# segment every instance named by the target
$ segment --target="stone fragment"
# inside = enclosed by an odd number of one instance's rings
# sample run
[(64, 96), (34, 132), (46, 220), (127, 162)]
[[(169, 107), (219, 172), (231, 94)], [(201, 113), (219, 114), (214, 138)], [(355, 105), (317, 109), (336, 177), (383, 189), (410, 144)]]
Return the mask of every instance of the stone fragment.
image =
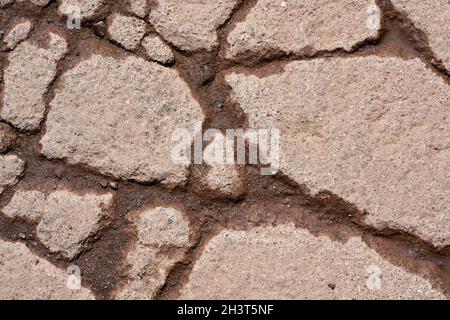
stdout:
[(230, 16), (233, 10), (240, 1), (235, 0), (199, 1), (167, 0), (158, 2), (157, 6), (150, 11), (149, 18), (150, 22), (161, 36), (181, 50), (190, 51), (205, 49), (209, 51), (214, 49), (218, 45), (217, 30)]
[(140, 19), (134, 17), (130, 17), (122, 15), (115, 13), (108, 18), (108, 33), (110, 38), (128, 50), (133, 50), (137, 48), (145, 34), (146, 30), (146, 26), (144, 21)]
[(13, 0), (0, 0), (0, 7), (6, 6), (8, 4), (12, 3)]
[(241, 55), (256, 54), (262, 57), (268, 54), (282, 52), (286, 54), (342, 49), (350, 51), (364, 41), (377, 38), (381, 25), (381, 14), (375, 0), (343, 0), (331, 1), (327, 0), (305, 1), (258, 0), (255, 5), (243, 21), (238, 22), (227, 38), (228, 46), (225, 54), (228, 59), (237, 58)]
[(96, 14), (101, 7), (102, 7), (106, 0), (60, 0), (60, 4), (58, 10), (61, 15), (72, 15), (75, 8), (79, 9), (80, 18), (89, 18)]
[(0, 123), (0, 153), (7, 151), (9, 147), (13, 144), (17, 137), (13, 129), (8, 125), (4, 123)]
[(10, 30), (6, 35), (3, 40), (3, 41), (9, 49), (14, 49), (17, 45), (20, 42), (24, 40), (28, 37), (28, 35), (32, 28), (32, 22), (28, 20), (24, 20), (24, 21), (17, 22)]
[(64, 256), (71, 259), (75, 257), (82, 249), (85, 241), (88, 237), (95, 234), (105, 224), (104, 220), (112, 203), (112, 193), (98, 195), (92, 194), (78, 195), (70, 191), (60, 190), (52, 193), (47, 197), (42, 193), (38, 191), (17, 191), (8, 205), (2, 210), (6, 216), (13, 218), (17, 217), (21, 217), (29, 219), (33, 221), (39, 222), (36, 231), (37, 237), (50, 251), (60, 253)]
[(147, 14), (149, 7), (147, 1), (148, 0), (127, 0), (128, 11), (138, 16), (139, 17), (144, 18)]
[[(357, 237), (350, 238), (347, 243), (334, 242), (325, 236), (314, 236), (304, 229), (296, 229), (294, 225), (283, 225), (275, 227), (260, 227), (245, 231), (224, 230), (210, 241), (195, 264), (187, 284), (181, 291), (180, 299), (251, 299), (297, 299), (301, 300), (328, 299), (445, 299), (444, 294), (432, 287), (428, 280), (408, 272), (386, 261)], [(329, 288), (332, 282), (334, 289)]]
[(152, 60), (159, 62), (163, 64), (168, 64), (172, 63), (175, 59), (175, 57), (169, 46), (164, 43), (158, 36), (154, 35), (150, 35), (143, 38), (142, 45), (146, 51), (148, 57)]
[(29, 2), (35, 5), (42, 6), (44, 6), (48, 4), (51, 0), (16, 0), (18, 3)]
[(0, 156), (0, 194), (2, 194), (7, 187), (17, 184), (20, 176), (23, 172), (25, 167), (25, 162), (16, 156), (14, 155), (7, 155), (3, 156)]
[(450, 72), (450, 47), (449, 45), (450, 31), (448, 27), (450, 24), (450, 3), (444, 0), (440, 1), (407, 0), (406, 0), (392, 0), (391, 2), (395, 8), (401, 12), (406, 14), (416, 28), (423, 32), (428, 39), (429, 44), (432, 50), (439, 60), (440, 58), (445, 66)]
[(362, 211), (367, 211), (366, 222), (381, 229), (388, 227), (412, 233), (436, 246), (450, 245), (450, 160), (450, 111), (449, 107), (450, 91), (447, 83), (428, 68), (418, 59), (382, 58), (373, 56), (367, 57), (321, 59), (293, 62), (286, 65), (283, 72), (263, 78), (242, 74), (229, 74), (226, 79), (233, 89), (232, 97), (248, 115), (250, 128), (280, 128), (282, 137), (280, 170), (300, 184), (305, 184), (314, 195), (327, 190), (355, 205)]
[(82, 163), (98, 169), (103, 173), (113, 175), (118, 178), (133, 180), (143, 182), (160, 181), (164, 184), (180, 184), (187, 180), (188, 164), (175, 164), (170, 159), (173, 146), (171, 135), (178, 128), (190, 129), (194, 127), (194, 123), (202, 122), (204, 117), (201, 107), (191, 94), (187, 85), (183, 82), (175, 71), (131, 56), (122, 60), (97, 55), (93, 56), (81, 62), (62, 76), (61, 86), (51, 103), (46, 125), (46, 132), (41, 141), (43, 154), (50, 158), (66, 159), (70, 163)]
[(57, 62), (65, 52), (67, 46), (64, 39), (58, 35), (48, 32), (49, 42), (49, 48), (44, 48), (38, 47), (29, 41), (20, 43), (8, 56), (8, 65), (4, 71), (4, 86), (3, 107), (0, 114), (2, 118), (21, 130), (34, 130), (38, 129), (43, 118), (45, 110), (45, 105), (44, 96), (46, 93), (49, 85), (53, 80), (56, 74), (57, 66)]
[(7, 242), (0, 240), (0, 300), (91, 300), (96, 299), (88, 289), (82, 287), (77, 290), (72, 290), (67, 286), (68, 274), (63, 270), (59, 269), (45, 260), (32, 253), (24, 244)]
[[(138, 231), (138, 240), (130, 251), (127, 257), (127, 264), (129, 268), (128, 281), (121, 290), (117, 293), (116, 298), (122, 300), (142, 299), (147, 300), (154, 299), (156, 293), (164, 284), (168, 273), (175, 264), (183, 259), (186, 250), (190, 244), (190, 234), (189, 223), (184, 214), (176, 209), (171, 207), (159, 207), (131, 214), (131, 219)], [(163, 249), (168, 247), (172, 248), (168, 254)]]
[[(244, 193), (244, 183), (242, 179), (239, 168), (235, 164), (234, 159), (227, 159), (226, 154), (227, 143), (226, 138), (221, 132), (211, 137), (212, 142), (206, 147), (203, 154), (205, 163), (209, 165), (208, 172), (199, 176), (200, 184), (207, 189), (215, 192), (225, 197), (237, 198)], [(233, 145), (232, 141), (229, 145)]]

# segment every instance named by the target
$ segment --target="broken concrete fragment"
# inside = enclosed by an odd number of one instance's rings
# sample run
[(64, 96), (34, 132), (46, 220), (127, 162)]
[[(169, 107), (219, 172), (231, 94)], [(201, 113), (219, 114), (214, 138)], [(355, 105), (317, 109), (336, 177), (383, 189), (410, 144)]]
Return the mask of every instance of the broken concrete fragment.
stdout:
[(44, 115), (45, 109), (45, 105), (44, 96), (47, 91), (49, 85), (53, 80), (56, 74), (57, 66), (57, 62), (65, 52), (66, 48), (65, 40), (61, 37), (53, 33), (48, 33), (49, 41), (49, 48), (43, 48), (38, 47), (29, 41), (23, 42), (16, 47), (8, 56), (8, 65), (4, 72), (4, 86), (3, 107), (0, 114), (2, 118), (21, 130), (33, 130), (38, 129)]
[(28, 219), (33, 222), (39, 221), (42, 217), (44, 213), (45, 209), (45, 196), (42, 192), (36, 191), (23, 191), (17, 190), (13, 197), (7, 206), (2, 209), (2, 211), (7, 217), (12, 218), (20, 217)]
[(90, 300), (95, 299), (92, 293), (87, 289), (82, 287), (77, 290), (72, 290), (67, 286), (68, 276), (66, 272), (56, 267), (45, 260), (32, 253), (24, 244), (7, 242), (0, 240), (0, 300), (33, 300), (37, 299), (42, 300)]
[(115, 13), (108, 18), (108, 26), (107, 30), (110, 38), (121, 45), (128, 50), (133, 50), (137, 48), (145, 34), (146, 30), (146, 25), (144, 21), (140, 19), (134, 17), (130, 17), (122, 15)]
[(133, 13), (139, 17), (142, 18), (144, 18), (147, 14), (149, 7), (147, 1), (148, 0), (127, 0), (127, 4), (129, 12)]
[(14, 155), (6, 155), (4, 156), (0, 156), (0, 194), (2, 194), (5, 189), (10, 186), (17, 184), (20, 176), (23, 172), (25, 167), (25, 162), (16, 156)]
[[(324, 236), (314, 236), (304, 229), (296, 229), (294, 225), (282, 225), (275, 227), (260, 227), (245, 231), (225, 230), (211, 240), (194, 266), (188, 282), (181, 292), (180, 299), (388, 299), (445, 299), (444, 295), (432, 287), (428, 280), (412, 274), (386, 261), (359, 238), (353, 237), (346, 243), (335, 242)], [(329, 283), (333, 283), (334, 290), (330, 288)]]
[(6, 216), (13, 218), (18, 217), (22, 217), (34, 221), (39, 222), (36, 231), (37, 236), (42, 243), (52, 252), (58, 252), (70, 259), (74, 258), (81, 250), (86, 239), (97, 232), (104, 225), (103, 221), (107, 214), (112, 204), (112, 193), (98, 195), (92, 194), (78, 195), (69, 191), (62, 190), (53, 192), (47, 197), (42, 193), (38, 191), (17, 191), (8, 205), (2, 210)]
[(209, 51), (218, 46), (217, 30), (230, 16), (233, 10), (240, 1), (236, 0), (199, 1), (167, 0), (165, 1), (158, 1), (158, 5), (150, 11), (149, 18), (150, 22), (161, 36), (181, 50), (192, 51), (204, 49)]
[(282, 134), (281, 159), (280, 170), (300, 184), (305, 184), (315, 196), (322, 191), (329, 191), (367, 212), (366, 221), (380, 229), (388, 227), (412, 233), (437, 246), (450, 245), (450, 194), (450, 117), (448, 84), (424, 65), (419, 59), (383, 58), (373, 56), (367, 57), (321, 59), (288, 63), (282, 73), (260, 78), (253, 75), (233, 74), (227, 76), (227, 80), (233, 89), (233, 97), (248, 116), (250, 128), (279, 128)]
[(70, 163), (82, 163), (98, 169), (102, 172), (120, 178), (143, 182), (160, 181), (165, 184), (180, 184), (187, 180), (188, 169), (186, 164), (175, 164), (170, 159), (173, 146), (171, 135), (178, 128), (193, 128), (194, 123), (203, 121), (204, 116), (201, 107), (191, 94), (187, 85), (181, 80), (176, 71), (151, 63), (139, 58), (131, 57), (122, 60), (97, 55), (81, 62), (62, 76), (61, 86), (51, 103), (46, 125), (46, 132), (41, 141), (43, 154), (50, 158), (64, 158)]
[[(225, 197), (237, 198), (244, 193), (244, 185), (239, 168), (235, 163), (234, 159), (227, 159), (226, 154), (226, 145), (227, 147), (226, 137), (221, 133), (213, 135), (212, 142), (208, 145), (206, 147), (203, 154), (205, 163), (210, 165), (206, 174), (201, 173), (198, 177), (201, 190), (205, 188), (218, 194)], [(233, 141), (229, 143), (233, 146)]]
[(172, 63), (175, 59), (175, 57), (169, 46), (162, 41), (157, 35), (150, 35), (143, 38), (142, 45), (146, 51), (147, 54), (150, 59), (159, 62), (163, 64), (167, 64)]
[(5, 123), (0, 123), (0, 153), (7, 151), (11, 146), (13, 144), (17, 137), (15, 132), (14, 131), (10, 126)]
[(137, 227), (140, 242), (145, 245), (161, 245), (184, 246), (189, 245), (189, 224), (184, 214), (174, 208), (157, 207), (140, 212), (137, 216), (132, 219)]
[(364, 41), (377, 38), (381, 24), (381, 14), (375, 0), (339, 0), (335, 1), (321, 0), (305, 2), (301, 1), (285, 1), (259, 0), (243, 21), (237, 23), (235, 27), (229, 34), (227, 40), (229, 45), (225, 53), (226, 58), (233, 59), (243, 56), (256, 55), (260, 57), (274, 53), (282, 52), (286, 54), (321, 51), (326, 50), (331, 51), (337, 49), (351, 50), (358, 44)]
[(12, 3), (13, 0), (0, 0), (0, 7), (6, 6), (8, 4)]
[[(171, 207), (159, 207), (131, 214), (131, 219), (138, 231), (138, 240), (128, 254), (126, 262), (129, 268), (128, 281), (120, 291), (116, 295), (116, 299), (124, 300), (141, 299), (149, 300), (154, 299), (157, 292), (165, 283), (167, 275), (173, 266), (184, 258), (186, 251), (190, 244), (190, 230), (188, 221), (184, 214), (176, 209)], [(170, 252), (165, 252), (163, 248), (171, 247)]]
[(42, 6), (44, 6), (48, 4), (51, 0), (15, 0), (19, 3), (25, 2), (29, 2), (35, 5)]
[(3, 40), (3, 41), (9, 49), (14, 49), (17, 45), (20, 42), (24, 40), (28, 37), (28, 35), (32, 28), (32, 22), (28, 20), (24, 20), (24, 21), (17, 22), (10, 30), (6, 35)]
[(450, 71), (450, 61), (449, 32), (448, 27), (450, 23), (450, 3), (444, 0), (440, 1), (407, 0), (392, 0), (391, 2), (396, 9), (401, 12), (406, 14), (416, 28), (423, 32), (428, 39), (429, 44), (432, 50), (439, 60), (441, 59), (445, 67)]
[(63, 15), (74, 15), (74, 12), (79, 12), (81, 18), (87, 18), (91, 17), (96, 14), (103, 4), (104, 4), (105, 0), (60, 0), (60, 4), (58, 8), (59, 13)]

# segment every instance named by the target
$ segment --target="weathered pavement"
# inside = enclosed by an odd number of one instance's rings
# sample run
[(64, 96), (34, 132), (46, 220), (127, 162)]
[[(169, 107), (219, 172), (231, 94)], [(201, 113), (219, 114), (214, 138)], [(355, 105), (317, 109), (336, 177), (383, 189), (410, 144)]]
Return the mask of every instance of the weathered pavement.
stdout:
[[(447, 299), (450, 295), (450, 61), (449, 45), (450, 5), (447, 1), (358, 0), (316, 1), (223, 0), (208, 2), (126, 0), (0, 0), (0, 299)], [(223, 144), (229, 141), (225, 129), (278, 129), (281, 134), (278, 174), (265, 177), (254, 163), (225, 163)], [(199, 144), (207, 156), (202, 163), (190, 164), (191, 144), (196, 145), (202, 129), (221, 129)], [(185, 147), (174, 152), (173, 132), (186, 128), (192, 135), (182, 134)]]

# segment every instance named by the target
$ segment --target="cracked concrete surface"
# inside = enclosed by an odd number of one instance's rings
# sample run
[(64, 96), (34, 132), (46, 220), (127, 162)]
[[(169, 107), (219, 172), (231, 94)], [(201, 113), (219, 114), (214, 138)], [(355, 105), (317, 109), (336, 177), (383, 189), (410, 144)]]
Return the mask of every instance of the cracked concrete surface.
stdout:
[[(105, 0), (0, 0), (0, 299), (447, 299), (450, 295), (450, 153), (449, 4), (445, 1), (351, 0), (305, 2), (253, 0), (187, 1)], [(272, 176), (261, 176), (261, 165), (217, 163), (213, 159), (222, 158), (226, 129), (259, 129), (280, 129), (281, 136), (279, 172)], [(173, 161), (174, 131), (180, 128), (189, 130), (182, 137), (186, 148), (176, 153), (182, 161)], [(201, 163), (190, 164), (200, 145), (205, 157)], [(217, 129), (215, 137), (198, 142), (207, 129)], [(66, 21), (80, 18), (80, 30)], [(246, 151), (256, 148), (249, 139)]]

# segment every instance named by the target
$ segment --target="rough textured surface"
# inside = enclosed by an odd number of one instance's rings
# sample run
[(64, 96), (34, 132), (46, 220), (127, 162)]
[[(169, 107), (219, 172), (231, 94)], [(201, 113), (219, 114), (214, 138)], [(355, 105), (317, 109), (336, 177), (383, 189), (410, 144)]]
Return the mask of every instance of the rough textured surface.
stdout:
[(162, 36), (177, 47), (186, 51), (194, 51), (202, 49), (211, 50), (218, 45), (216, 30), (229, 18), (233, 8), (237, 5), (238, 0), (197, 1), (170, 0), (159, 1), (156, 7), (151, 10), (149, 16), (149, 21)]
[(15, 0), (19, 3), (25, 2), (29, 2), (35, 5), (40, 6), (44, 6), (48, 4), (51, 0)]
[(82, 287), (78, 290), (71, 290), (66, 286), (68, 274), (63, 270), (59, 269), (45, 260), (32, 253), (24, 244), (7, 242), (0, 240), (0, 300), (10, 299), (19, 300), (37, 299), (42, 300), (46, 299), (55, 300), (89, 300), (94, 299), (93, 294), (87, 289)]
[(142, 46), (143, 46), (147, 54), (150, 59), (164, 64), (168, 64), (174, 61), (175, 57), (171, 50), (169, 46), (164, 43), (158, 36), (154, 35), (149, 35), (144, 38), (142, 42)]
[(398, 58), (365, 57), (348, 59), (342, 58), (294, 62), (287, 65), (284, 72), (264, 78), (254, 76), (231, 74), (226, 78), (233, 89), (234, 98), (248, 115), (251, 128), (280, 128), (282, 132), (281, 171), (301, 184), (306, 184), (313, 194), (323, 191), (329, 191), (358, 206), (360, 210), (368, 210), (367, 222), (380, 228), (387, 226), (413, 233), (438, 246), (450, 245), (450, 199), (448, 195), (450, 188), (450, 110), (448, 106), (450, 95), (447, 84), (430, 70), (418, 59), (406, 61)]
[(24, 40), (28, 37), (28, 35), (32, 28), (32, 22), (28, 20), (25, 20), (21, 21), (17, 21), (11, 28), (4, 38), (3, 41), (9, 49), (14, 49), (18, 43)]
[(118, 14), (114, 14), (108, 18), (108, 33), (110, 38), (118, 43), (128, 50), (133, 50), (137, 48), (141, 41), (144, 36), (146, 29), (145, 23), (143, 20)]
[(73, 8), (79, 8), (80, 12), (80, 18), (87, 18), (91, 17), (97, 13), (97, 12), (105, 2), (105, 0), (60, 0), (60, 4), (58, 8), (60, 14), (64, 15), (68, 15), (73, 13)]
[(18, 181), (19, 177), (24, 170), (25, 166), (25, 162), (16, 156), (14, 155), (7, 155), (3, 156), (0, 156), (0, 194), (2, 194), (5, 189), (9, 186), (15, 185)]
[(226, 58), (234, 58), (242, 54), (258, 52), (262, 55), (272, 52), (280, 51), (287, 54), (300, 53), (305, 50), (312, 51), (326, 50), (330, 51), (341, 48), (349, 51), (359, 43), (369, 39), (374, 39), (378, 37), (378, 32), (381, 26), (381, 20), (373, 21), (373, 12), (380, 11), (373, 0), (364, 0), (360, 1), (348, 0), (331, 1), (327, 0), (321, 0), (305, 2), (301, 1), (283, 1), (259, 0), (243, 22), (238, 22), (234, 29), (228, 36), (227, 41), (229, 45), (226, 52)]
[(231, 164), (231, 165), (227, 163), (226, 152), (226, 137), (222, 134), (217, 134), (213, 136), (211, 143), (204, 148), (204, 161), (209, 167), (207, 173), (199, 176), (199, 181), (204, 187), (225, 197), (237, 198), (244, 193), (244, 184), (238, 166)]
[(49, 85), (53, 80), (56, 74), (57, 66), (57, 62), (65, 52), (66, 46), (64, 39), (53, 33), (48, 33), (48, 37), (49, 45), (48, 49), (40, 47), (29, 41), (20, 43), (8, 56), (8, 65), (4, 71), (4, 87), (3, 106), (0, 114), (2, 118), (21, 130), (33, 130), (38, 129), (44, 116), (45, 108), (44, 96), (46, 93)]
[(65, 158), (71, 163), (83, 163), (99, 169), (103, 173), (111, 174), (119, 178), (141, 181), (161, 181), (165, 183), (180, 183), (186, 180), (187, 170), (185, 165), (178, 165), (166, 160), (172, 147), (171, 134), (177, 128), (192, 128), (195, 121), (201, 121), (203, 116), (200, 106), (191, 95), (187, 86), (180, 79), (174, 71), (140, 59), (131, 57), (123, 60), (94, 55), (90, 59), (83, 61), (63, 76), (63, 86), (50, 104), (51, 109), (48, 115), (46, 133), (41, 141), (43, 154), (51, 158)]
[(4, 123), (0, 123), (0, 152), (4, 152), (8, 150), (9, 147), (13, 144), (16, 139), (16, 135), (13, 129), (8, 125)]
[(144, 18), (147, 14), (149, 8), (147, 0), (127, 0), (128, 8), (129, 11), (142, 18)]
[[(162, 286), (165, 282), (168, 273), (173, 266), (184, 257), (185, 251), (188, 247), (190, 243), (190, 234), (189, 223), (184, 214), (176, 209), (169, 207), (159, 207), (155, 208), (133, 213), (131, 218), (138, 231), (138, 240), (128, 254), (126, 262), (129, 268), (128, 281), (120, 291), (116, 294), (116, 299), (126, 300), (135, 299), (142, 299), (146, 300), (154, 298), (156, 293)], [(172, 250), (167, 254), (163, 249), (169, 246)]]
[(9, 204), (2, 210), (6, 216), (13, 218), (18, 217), (22, 217), (34, 221), (39, 221), (36, 231), (37, 236), (41, 242), (53, 252), (58, 252), (68, 258), (72, 258), (76, 256), (83, 247), (84, 242), (89, 236), (93, 235), (105, 224), (103, 220), (112, 204), (112, 194), (108, 194), (98, 195), (94, 194), (78, 195), (69, 191), (62, 190), (53, 192), (47, 197), (42, 193), (38, 191), (17, 191)]
[(390, 0), (396, 9), (406, 14), (413, 24), (427, 36), (430, 47), (437, 57), (439, 59), (441, 59), (446, 68), (450, 71), (450, 47), (449, 45), (450, 31), (448, 27), (450, 23), (450, 4), (444, 0)]
[[(224, 231), (212, 239), (195, 265), (186, 287), (182, 289), (180, 299), (359, 299), (446, 299), (441, 293), (433, 289), (427, 280), (409, 273), (383, 260), (376, 252), (369, 248), (358, 238), (352, 238), (344, 244), (333, 241), (323, 236), (317, 237), (304, 230), (296, 228), (292, 225), (283, 225), (276, 227), (261, 227), (246, 231)], [(380, 270), (381, 282), (371, 280), (370, 269)]]

